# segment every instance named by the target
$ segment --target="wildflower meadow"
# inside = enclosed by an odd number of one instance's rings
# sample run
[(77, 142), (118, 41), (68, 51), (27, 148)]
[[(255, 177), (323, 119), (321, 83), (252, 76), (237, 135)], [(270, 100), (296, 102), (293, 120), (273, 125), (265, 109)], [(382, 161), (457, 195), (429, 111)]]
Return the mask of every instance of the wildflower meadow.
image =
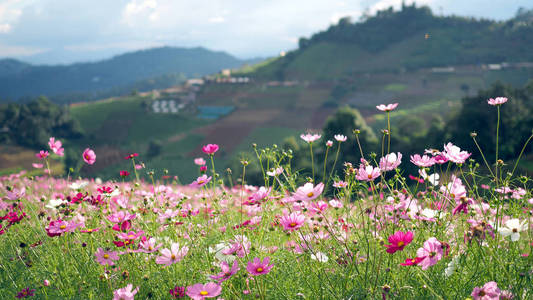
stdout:
[[(198, 172), (197, 180), (182, 185), (173, 177), (155, 178), (159, 171), (140, 165), (142, 158), (135, 152), (123, 158), (131, 161), (131, 169), (121, 171), (114, 180), (103, 182), (99, 179), (79, 178), (76, 170), (59, 178), (50, 171), (49, 158), (64, 154), (63, 142), (52, 137), (49, 146), (36, 154), (34, 166), (44, 170), (44, 175), (29, 176), (23, 172), (2, 177), (0, 183), (0, 298), (65, 299), (441, 299), (533, 299), (533, 198), (528, 177), (515, 171), (527, 147), (526, 143), (514, 162), (505, 162), (498, 158), (499, 140), (500, 108), (508, 99), (498, 96), (477, 109), (492, 110), (498, 117), (494, 158), (485, 156), (472, 132), (472, 145), (478, 149), (481, 160), (475, 161), (468, 152), (450, 142), (432, 149), (420, 148), (419, 154), (407, 155), (395, 152), (391, 137), (390, 114), (399, 103), (376, 106), (387, 118), (387, 128), (383, 130), (381, 153), (368, 153), (358, 139), (351, 149), (360, 155), (360, 161), (338, 161), (339, 149), (348, 137), (338, 134), (333, 142), (324, 140), (319, 132), (305, 133), (300, 137), (309, 146), (310, 169), (296, 169), (291, 165), (292, 151), (275, 146), (256, 151), (258, 159), (241, 161), (242, 178), (226, 178), (217, 167), (218, 144), (207, 144), (202, 149), (205, 156), (194, 159)], [(246, 185), (246, 169), (252, 164), (259, 165), (264, 177), (264, 186)], [(315, 157), (313, 147), (325, 147), (327, 155), (336, 157), (332, 165)], [(81, 154), (85, 164), (94, 164), (99, 155), (89, 147)], [(406, 174), (401, 168), (406, 165), (416, 165), (418, 174)], [(341, 164), (342, 172), (333, 171)]]

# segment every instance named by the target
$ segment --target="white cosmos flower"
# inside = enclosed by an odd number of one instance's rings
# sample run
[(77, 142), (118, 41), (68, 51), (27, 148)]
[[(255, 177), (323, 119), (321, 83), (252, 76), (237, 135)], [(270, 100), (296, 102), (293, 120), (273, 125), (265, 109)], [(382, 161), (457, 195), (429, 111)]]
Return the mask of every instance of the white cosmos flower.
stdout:
[(67, 203), (67, 201), (62, 199), (51, 199), (45, 207), (51, 209), (55, 209), (62, 204)]
[(70, 184), (69, 187), (70, 188), (74, 190), (82, 189), (83, 188), (89, 184), (89, 182), (85, 181), (77, 181)]
[(518, 241), (520, 237), (520, 232), (523, 231), (527, 230), (527, 225), (525, 221), (520, 222), (520, 220), (515, 218), (516, 219), (511, 219), (506, 222), (505, 226), (501, 227), (498, 229), (499, 233), (505, 237), (510, 236), (512, 242), (517, 241)]
[(459, 262), (459, 256), (456, 256), (452, 258), (452, 260), (448, 263), (447, 267), (444, 272), (446, 277), (448, 277), (452, 275), (455, 271)]
[(316, 260), (323, 263), (327, 262), (329, 259), (329, 257), (324, 253), (320, 252), (316, 252), (316, 253), (311, 255), (311, 259)]

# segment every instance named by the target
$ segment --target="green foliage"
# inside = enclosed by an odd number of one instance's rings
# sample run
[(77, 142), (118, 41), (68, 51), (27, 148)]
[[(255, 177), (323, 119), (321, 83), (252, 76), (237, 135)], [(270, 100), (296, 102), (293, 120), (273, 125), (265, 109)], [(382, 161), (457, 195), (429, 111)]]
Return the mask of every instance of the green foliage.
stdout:
[(511, 86), (500, 83), (496, 83), (486, 90), (480, 91), (477, 96), (463, 98), (463, 105), (461, 110), (457, 116), (448, 121), (447, 126), (447, 138), (462, 147), (479, 156), (479, 152), (476, 147), (470, 136), (470, 132), (476, 132), (478, 141), (486, 157), (494, 158), (495, 152), (496, 136), (497, 108), (487, 105), (488, 98), (503, 97), (508, 97), (509, 101), (501, 106), (501, 119), (499, 137), (500, 148), (499, 155), (502, 159), (510, 159), (515, 158), (520, 151), (527, 138), (531, 135), (531, 130), (533, 127), (533, 119), (531, 115), (533, 111), (533, 95), (531, 87), (533, 83), (529, 83), (525, 88), (512, 88)]
[(0, 134), (2, 140), (8, 142), (37, 149), (45, 147), (48, 141), (49, 137), (54, 136), (60, 138), (77, 139), (83, 136), (83, 132), (77, 120), (72, 117), (66, 107), (61, 107), (52, 103), (45, 97), (40, 97), (26, 104), (21, 104), (11, 103), (6, 105), (0, 106), (0, 124), (4, 124)]
[(419, 7), (414, 5), (403, 6), (400, 11), (394, 11), (392, 7), (379, 11), (373, 16), (368, 16), (355, 23), (346, 18), (324, 31), (300, 40), (298, 49), (289, 53), (272, 64), (258, 69), (257, 77), (261, 77), (265, 74), (278, 74), (279, 78), (297, 79), (331, 80), (359, 72), (397, 71), (438, 66), (488, 63), (533, 61), (533, 23), (530, 12), (519, 13), (517, 17), (503, 22), (454, 16), (435, 16), (427, 6)]

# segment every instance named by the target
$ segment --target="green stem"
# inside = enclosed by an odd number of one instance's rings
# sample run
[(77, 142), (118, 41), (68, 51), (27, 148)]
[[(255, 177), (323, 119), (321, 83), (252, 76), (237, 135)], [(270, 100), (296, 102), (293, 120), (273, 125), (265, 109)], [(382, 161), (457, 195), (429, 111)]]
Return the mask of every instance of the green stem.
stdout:
[(327, 146), (324, 162), (323, 170), (323, 174), (322, 181), (325, 182), (326, 180), (325, 176), (326, 172), (326, 166), (328, 154), (330, 148), (331, 147)]
[(388, 143), (387, 154), (391, 153), (390, 152), (391, 136), (390, 118), (390, 113), (391, 112), (387, 111), (387, 121), (388, 137)]
[(312, 166), (312, 175), (313, 185), (315, 182), (315, 178), (314, 161), (314, 157), (312, 149), (312, 142), (309, 143), (310, 147), (311, 162)]
[(496, 182), (496, 186), (498, 186), (498, 163), (499, 145), (499, 135), (500, 117), (500, 105), (498, 105), (497, 108), (497, 123), (496, 142), (496, 150), (495, 159), (496, 167), (495, 172)]

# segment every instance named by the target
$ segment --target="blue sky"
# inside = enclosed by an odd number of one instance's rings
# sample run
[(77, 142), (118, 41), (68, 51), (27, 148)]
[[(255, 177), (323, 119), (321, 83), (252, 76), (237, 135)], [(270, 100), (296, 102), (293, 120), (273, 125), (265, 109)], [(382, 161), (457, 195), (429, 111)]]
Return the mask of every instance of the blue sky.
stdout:
[[(13, 57), (30, 62), (51, 64), (102, 59), (124, 52), (165, 45), (188, 47), (202, 46), (214, 50), (222, 50), (241, 58), (262, 57), (276, 55), (282, 51), (296, 48), (298, 38), (325, 29), (343, 16), (351, 16), (355, 21), (365, 12), (373, 13), (377, 10), (391, 6), (400, 7), (402, 0), (362, 0), (358, 1), (322, 0), (196, 0), (192, 1), (172, 0), (0, 0), (0, 57)], [(512, 17), (520, 7), (533, 8), (532, 0), (418, 0), (417, 4), (429, 5), (436, 14), (471, 16), (502, 20)]]

